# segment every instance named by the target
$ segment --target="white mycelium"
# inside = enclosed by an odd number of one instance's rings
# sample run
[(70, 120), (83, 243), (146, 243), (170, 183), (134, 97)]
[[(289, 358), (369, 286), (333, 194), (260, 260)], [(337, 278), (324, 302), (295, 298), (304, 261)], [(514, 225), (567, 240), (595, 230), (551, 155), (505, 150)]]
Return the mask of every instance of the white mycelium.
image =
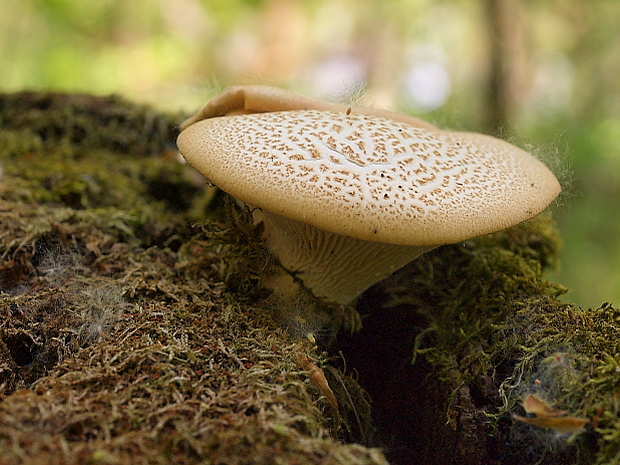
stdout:
[(527, 153), (503, 141), (480, 134), (452, 132), (413, 126), (381, 116), (321, 110), (295, 110), (211, 118), (192, 124), (179, 135), (178, 146), (187, 161), (217, 186), (231, 195), (262, 210), (257, 213), (257, 220), (264, 221), (266, 242), (283, 266), (293, 273), (318, 297), (338, 303), (348, 303), (367, 288), (421, 254), (439, 245), (453, 243), (515, 225), (544, 210), (561, 189), (557, 180), (542, 163)]

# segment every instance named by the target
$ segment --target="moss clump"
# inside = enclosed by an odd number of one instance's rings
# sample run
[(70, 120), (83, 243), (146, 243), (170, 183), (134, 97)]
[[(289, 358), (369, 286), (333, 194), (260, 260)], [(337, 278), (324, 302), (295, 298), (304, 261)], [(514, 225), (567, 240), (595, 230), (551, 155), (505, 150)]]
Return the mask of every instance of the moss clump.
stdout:
[(4, 181), (0, 187), (3, 200), (43, 203), (55, 203), (75, 209), (93, 209), (101, 206), (134, 212), (172, 210), (178, 212), (188, 211), (202, 191), (192, 180), (193, 170), (178, 162), (174, 142), (177, 132), (177, 124), (183, 118), (161, 115), (147, 107), (134, 106), (117, 97), (36, 93), (0, 94), (0, 162)]
[(85, 94), (44, 93), (38, 92), (23, 92), (8, 94), (0, 94), (0, 126), (3, 130), (4, 140), (13, 141), (11, 149), (31, 149), (43, 146), (66, 150), (69, 156), (87, 157), (91, 155), (93, 149), (103, 150), (107, 153), (123, 154), (129, 158), (161, 155), (163, 150), (174, 150), (174, 139), (177, 132), (177, 127), (182, 118), (178, 115), (164, 115), (149, 107), (132, 104), (117, 96), (99, 97)]
[[(235, 230), (204, 220), (202, 190), (193, 183), (191, 171), (172, 157), (175, 120), (118, 99), (52, 94), (0, 95), (0, 165), (3, 169), (0, 210), (0, 463), (222, 463), (345, 463), (386, 464), (380, 451), (355, 444), (345, 445), (335, 440), (346, 433), (334, 431), (329, 405), (309, 383), (296, 358), (300, 352), (324, 366), (325, 358), (308, 340), (293, 339), (262, 310), (252, 304), (251, 283), (222, 258), (225, 247), (234, 247)], [(192, 220), (202, 214), (203, 227), (192, 227)], [(343, 378), (351, 393), (357, 384), (348, 377)]]
[[(618, 335), (620, 331), (619, 310), (606, 303), (598, 309), (582, 309), (558, 300), (567, 289), (544, 279), (542, 271), (555, 263), (560, 242), (550, 220), (540, 217), (514, 228), (457, 245), (440, 248), (424, 256), (379, 285), (362, 305), (372, 312), (366, 321), (371, 325), (381, 317), (376, 311), (416, 317), (401, 317), (402, 344), (413, 354), (412, 382), (424, 383), (419, 396), (429, 395), (424, 389), (438, 389), (444, 394), (436, 396), (434, 407), (426, 405), (423, 399), (409, 399), (412, 415), (442, 415), (448, 427), (442, 431), (446, 437), (454, 436), (455, 452), (448, 458), (463, 463), (476, 463), (472, 459), (510, 463), (616, 463), (619, 456), (617, 387), (620, 383)], [(590, 419), (584, 433), (570, 438), (512, 420), (511, 412), (524, 414), (519, 402), (528, 394), (535, 394), (571, 415)], [(440, 440), (427, 434), (420, 449), (432, 450)], [(435, 453), (418, 458), (428, 463), (442, 463)], [(433, 420), (421, 428), (444, 428)], [(483, 444), (485, 452), (476, 451)]]

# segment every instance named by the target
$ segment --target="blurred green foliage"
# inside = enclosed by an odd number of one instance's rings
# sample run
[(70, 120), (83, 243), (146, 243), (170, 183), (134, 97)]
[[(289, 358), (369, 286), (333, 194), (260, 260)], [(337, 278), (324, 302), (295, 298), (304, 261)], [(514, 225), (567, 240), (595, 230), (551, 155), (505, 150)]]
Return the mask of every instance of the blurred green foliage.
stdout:
[[(511, 9), (508, 71), (511, 102), (504, 134), (507, 138), (530, 147), (555, 168), (567, 192), (552, 209), (565, 241), (560, 270), (552, 277), (573, 290), (566, 298), (585, 306), (596, 306), (606, 300), (620, 301), (620, 214), (620, 16), (620, 3), (616, 0), (403, 0), (356, 2), (352, 0), (174, 0), (163, 1), (77, 0), (0, 0), (0, 91), (41, 90), (45, 89), (102, 94), (116, 93), (169, 110), (193, 111), (224, 85), (256, 82), (288, 86), (319, 97), (346, 98), (363, 88), (366, 103), (420, 113), (439, 125), (471, 130), (484, 130), (490, 47), (488, 6), (495, 1)], [(408, 96), (405, 79), (409, 72), (432, 69), (444, 72), (448, 78), (448, 96), (433, 108), (423, 108)], [(440, 78), (427, 73), (428, 81), (429, 93)]]

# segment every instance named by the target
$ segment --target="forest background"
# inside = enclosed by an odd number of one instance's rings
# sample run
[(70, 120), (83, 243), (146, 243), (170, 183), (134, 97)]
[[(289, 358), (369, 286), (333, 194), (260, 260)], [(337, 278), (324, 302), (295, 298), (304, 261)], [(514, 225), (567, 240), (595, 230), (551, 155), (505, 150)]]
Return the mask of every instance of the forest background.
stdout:
[(285, 86), (318, 98), (337, 100), (361, 99), (361, 103), (413, 113), (444, 128), (493, 133), (533, 152), (551, 166), (564, 185), (565, 192), (551, 208), (564, 242), (559, 269), (551, 277), (572, 290), (565, 298), (581, 306), (596, 306), (605, 301), (620, 302), (620, 151), (620, 1), (610, 0), (293, 0), (101, 0), (92, 3), (79, 0), (0, 0), (0, 92), (39, 90), (116, 94), (169, 111), (195, 112), (206, 100), (228, 85), (256, 83)]

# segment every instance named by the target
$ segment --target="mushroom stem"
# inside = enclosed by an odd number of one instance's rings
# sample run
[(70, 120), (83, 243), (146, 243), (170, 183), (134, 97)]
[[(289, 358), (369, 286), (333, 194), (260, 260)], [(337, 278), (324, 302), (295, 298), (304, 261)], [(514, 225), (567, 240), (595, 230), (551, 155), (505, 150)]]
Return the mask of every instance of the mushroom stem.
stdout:
[[(380, 281), (419, 256), (438, 246), (407, 246), (366, 241), (328, 232), (305, 223), (285, 218), (263, 210), (254, 209), (254, 217), (257, 223), (262, 222), (264, 226), (264, 238), (268, 248), (284, 268), (302, 283), (316, 297), (326, 302), (344, 305), (350, 304), (358, 296), (372, 285)], [(294, 285), (294, 280), (282, 278), (267, 280), (264, 285), (283, 297), (294, 294), (296, 290), (287, 288)]]

